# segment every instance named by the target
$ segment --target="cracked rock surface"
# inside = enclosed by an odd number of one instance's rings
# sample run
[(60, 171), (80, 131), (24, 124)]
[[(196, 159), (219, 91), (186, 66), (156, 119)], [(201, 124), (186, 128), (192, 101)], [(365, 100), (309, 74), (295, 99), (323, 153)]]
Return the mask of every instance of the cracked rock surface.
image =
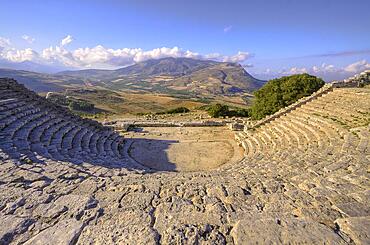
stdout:
[(370, 184), (369, 180), (370, 152), (370, 90), (366, 88), (338, 88), (250, 132), (237, 134), (237, 138), (245, 150), (245, 158), (237, 163), (206, 171), (192, 172), (166, 172), (154, 171), (129, 160), (122, 146), (124, 139), (113, 131), (95, 122), (79, 118), (37, 96), (11, 80), (0, 80), (0, 244), (216, 244), (244, 244), (248, 243), (269, 244), (370, 244)]

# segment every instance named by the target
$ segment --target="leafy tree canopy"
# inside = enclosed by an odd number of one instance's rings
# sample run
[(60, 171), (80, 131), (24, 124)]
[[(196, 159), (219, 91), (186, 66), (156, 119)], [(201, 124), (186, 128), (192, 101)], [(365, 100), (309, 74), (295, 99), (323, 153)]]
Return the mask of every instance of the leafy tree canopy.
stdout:
[(255, 97), (251, 109), (251, 115), (253, 119), (260, 119), (266, 116), (266, 115), (270, 115), (276, 112), (282, 108), (287, 106), (295, 102), (303, 97), (308, 96), (322, 87), (326, 83), (321, 79), (316, 77), (308, 74), (299, 74), (279, 78), (268, 81), (262, 88), (258, 90), (254, 93)]
[(215, 118), (228, 116), (231, 117), (248, 117), (249, 115), (249, 110), (242, 108), (230, 109), (227, 105), (223, 105), (218, 103), (219, 104), (215, 104), (208, 107), (207, 111), (210, 116)]
[(187, 113), (191, 111), (188, 108), (184, 107), (178, 107), (173, 109), (172, 109), (162, 112), (155, 113), (158, 115), (165, 114), (172, 114), (183, 113)]

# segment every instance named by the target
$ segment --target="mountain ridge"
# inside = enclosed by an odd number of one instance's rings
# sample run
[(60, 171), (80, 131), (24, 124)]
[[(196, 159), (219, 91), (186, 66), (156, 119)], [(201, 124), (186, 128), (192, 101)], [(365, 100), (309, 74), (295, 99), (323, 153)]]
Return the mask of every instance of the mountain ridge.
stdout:
[(23, 71), (16, 71), (0, 69), (0, 76), (14, 77), (22, 82), (26, 82), (26, 86), (30, 83), (27, 78), (33, 81), (31, 88), (38, 90), (35, 82), (39, 80), (43, 87), (42, 91), (46, 90), (49, 83), (51, 86), (51, 91), (55, 90), (55, 87), (66, 87), (86, 85), (89, 86), (99, 86), (111, 89), (124, 90), (129, 90), (165, 93), (194, 93), (198, 95), (206, 94), (229, 95), (241, 93), (250, 93), (264, 85), (264, 81), (256, 79), (247, 72), (240, 64), (227, 62), (220, 62), (209, 60), (204, 60), (189, 58), (178, 58), (168, 57), (159, 59), (152, 59), (114, 70), (92, 69), (59, 72), (54, 74), (47, 74)]
[(148, 76), (165, 74), (168, 75), (184, 75), (200, 69), (205, 68), (210, 66), (221, 62), (214, 61), (210, 60), (204, 60), (189, 58), (179, 57), (181, 58), (165, 57), (167, 58), (154, 59), (150, 59), (145, 61), (139, 62), (135, 64), (121, 68), (113, 70), (99, 69), (88, 69), (80, 70), (62, 71), (55, 74), (74, 76), (79, 77), (97, 77), (100, 75), (104, 76), (108, 75), (117, 77), (124, 75), (144, 75)]

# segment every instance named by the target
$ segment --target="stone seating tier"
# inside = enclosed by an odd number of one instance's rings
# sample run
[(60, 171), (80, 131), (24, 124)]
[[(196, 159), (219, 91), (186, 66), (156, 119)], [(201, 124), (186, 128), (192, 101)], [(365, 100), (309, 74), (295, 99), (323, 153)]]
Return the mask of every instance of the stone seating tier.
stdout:
[(0, 79), (0, 94), (6, 96), (0, 100), (0, 214), (2, 222), (0, 229), (0, 244), (44, 244), (46, 239), (52, 244), (175, 244), (186, 241), (190, 244), (370, 244), (369, 226), (370, 222), (369, 190), (370, 184), (368, 171), (370, 160), (369, 123), (369, 110), (370, 92), (368, 88), (358, 88), (358, 82), (348, 82), (342, 86), (336, 84), (328, 85), (314, 98), (301, 100), (299, 105), (290, 107), (254, 128), (236, 133), (235, 138), (245, 150), (244, 159), (239, 162), (221, 165), (218, 169), (195, 172), (153, 172), (131, 161), (126, 155), (129, 144), (124, 144), (121, 136), (95, 122), (82, 119), (55, 105), (51, 104), (14, 82)]
[(37, 159), (44, 157), (51, 157), (56, 160), (60, 160), (80, 163), (85, 162), (96, 164), (107, 162), (124, 165), (123, 155), (119, 152), (120, 144), (123, 144), (123, 138), (110, 129), (92, 120), (81, 118), (72, 114), (67, 110), (56, 105), (39, 96), (13, 80), (5, 79), (0, 79), (0, 93), (3, 97), (0, 101), (0, 109), (1, 113), (0, 122), (0, 136), (3, 142), (8, 145), (1, 150), (7, 152), (9, 157), (18, 157), (17, 152), (23, 152)]

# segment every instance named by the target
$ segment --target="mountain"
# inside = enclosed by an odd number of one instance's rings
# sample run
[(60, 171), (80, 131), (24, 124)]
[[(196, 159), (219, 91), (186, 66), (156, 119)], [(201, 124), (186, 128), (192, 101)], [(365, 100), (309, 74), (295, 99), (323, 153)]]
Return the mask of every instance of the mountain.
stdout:
[(248, 73), (245, 70), (241, 65), (234, 63), (218, 63), (214, 65), (194, 72), (188, 75), (182, 76), (177, 78), (170, 82), (173, 86), (184, 87), (186, 90), (198, 93), (225, 94), (230, 94), (246, 92), (250, 92), (262, 87), (265, 82), (254, 78)]
[(92, 69), (72, 71), (65, 71), (54, 74), (47, 74), (15, 70), (0, 69), (0, 77), (12, 77), (27, 85), (26, 86), (37, 91), (54, 91), (66, 88), (86, 86), (98, 86), (114, 90), (137, 91), (142, 91), (154, 93), (175, 94), (179, 94), (191, 96), (214, 95), (232, 95), (252, 92), (262, 86), (264, 82), (253, 77), (240, 65), (235, 63), (221, 62), (188, 58), (164, 58), (149, 60), (137, 63), (133, 65), (115, 70), (106, 70)]
[(106, 80), (109, 78), (111, 79), (123, 76), (135, 76), (146, 77), (160, 75), (182, 76), (204, 68), (209, 67), (220, 62), (218, 62), (207, 60), (200, 60), (189, 58), (177, 58), (167, 57), (169, 58), (152, 59), (137, 63), (133, 65), (122, 68), (115, 70), (109, 70), (91, 69), (72, 71), (67, 71), (56, 73), (61, 75), (65, 75), (82, 78), (98, 79), (102, 79)]
[(119, 76), (124, 75), (132, 75), (149, 76), (162, 75), (181, 76), (186, 75), (199, 70), (209, 67), (218, 63), (218, 62), (207, 60), (200, 60), (189, 58), (175, 58), (170, 57), (166, 58), (158, 59), (153, 59), (141, 62), (134, 65), (116, 70), (115, 75)]
[(4, 69), (0, 69), (0, 77), (5, 77), (12, 78), (23, 84), (28, 88), (34, 91), (39, 92), (60, 91), (64, 90), (69, 87), (81, 87), (87, 83), (82, 79), (74, 77), (62, 75), (57, 75), (42, 73), (33, 72), (21, 70)]
[(141, 90), (153, 92), (170, 93), (178, 93), (213, 94), (220, 94), (229, 95), (237, 93), (251, 92), (261, 87), (265, 82), (252, 77), (241, 65), (235, 63), (219, 62), (208, 60), (201, 60), (189, 58), (170, 58), (154, 59), (145, 61), (123, 68), (115, 70), (100, 70), (94, 69), (75, 71), (67, 71), (58, 73), (58, 74), (71, 76), (83, 79), (89, 79), (90, 81), (112, 89)]
[(49, 65), (36, 63), (31, 61), (13, 62), (4, 59), (0, 59), (0, 68), (3, 69), (23, 70), (36, 72), (43, 73), (54, 73), (62, 71), (66, 69), (65, 66), (53, 64), (54, 65)]

